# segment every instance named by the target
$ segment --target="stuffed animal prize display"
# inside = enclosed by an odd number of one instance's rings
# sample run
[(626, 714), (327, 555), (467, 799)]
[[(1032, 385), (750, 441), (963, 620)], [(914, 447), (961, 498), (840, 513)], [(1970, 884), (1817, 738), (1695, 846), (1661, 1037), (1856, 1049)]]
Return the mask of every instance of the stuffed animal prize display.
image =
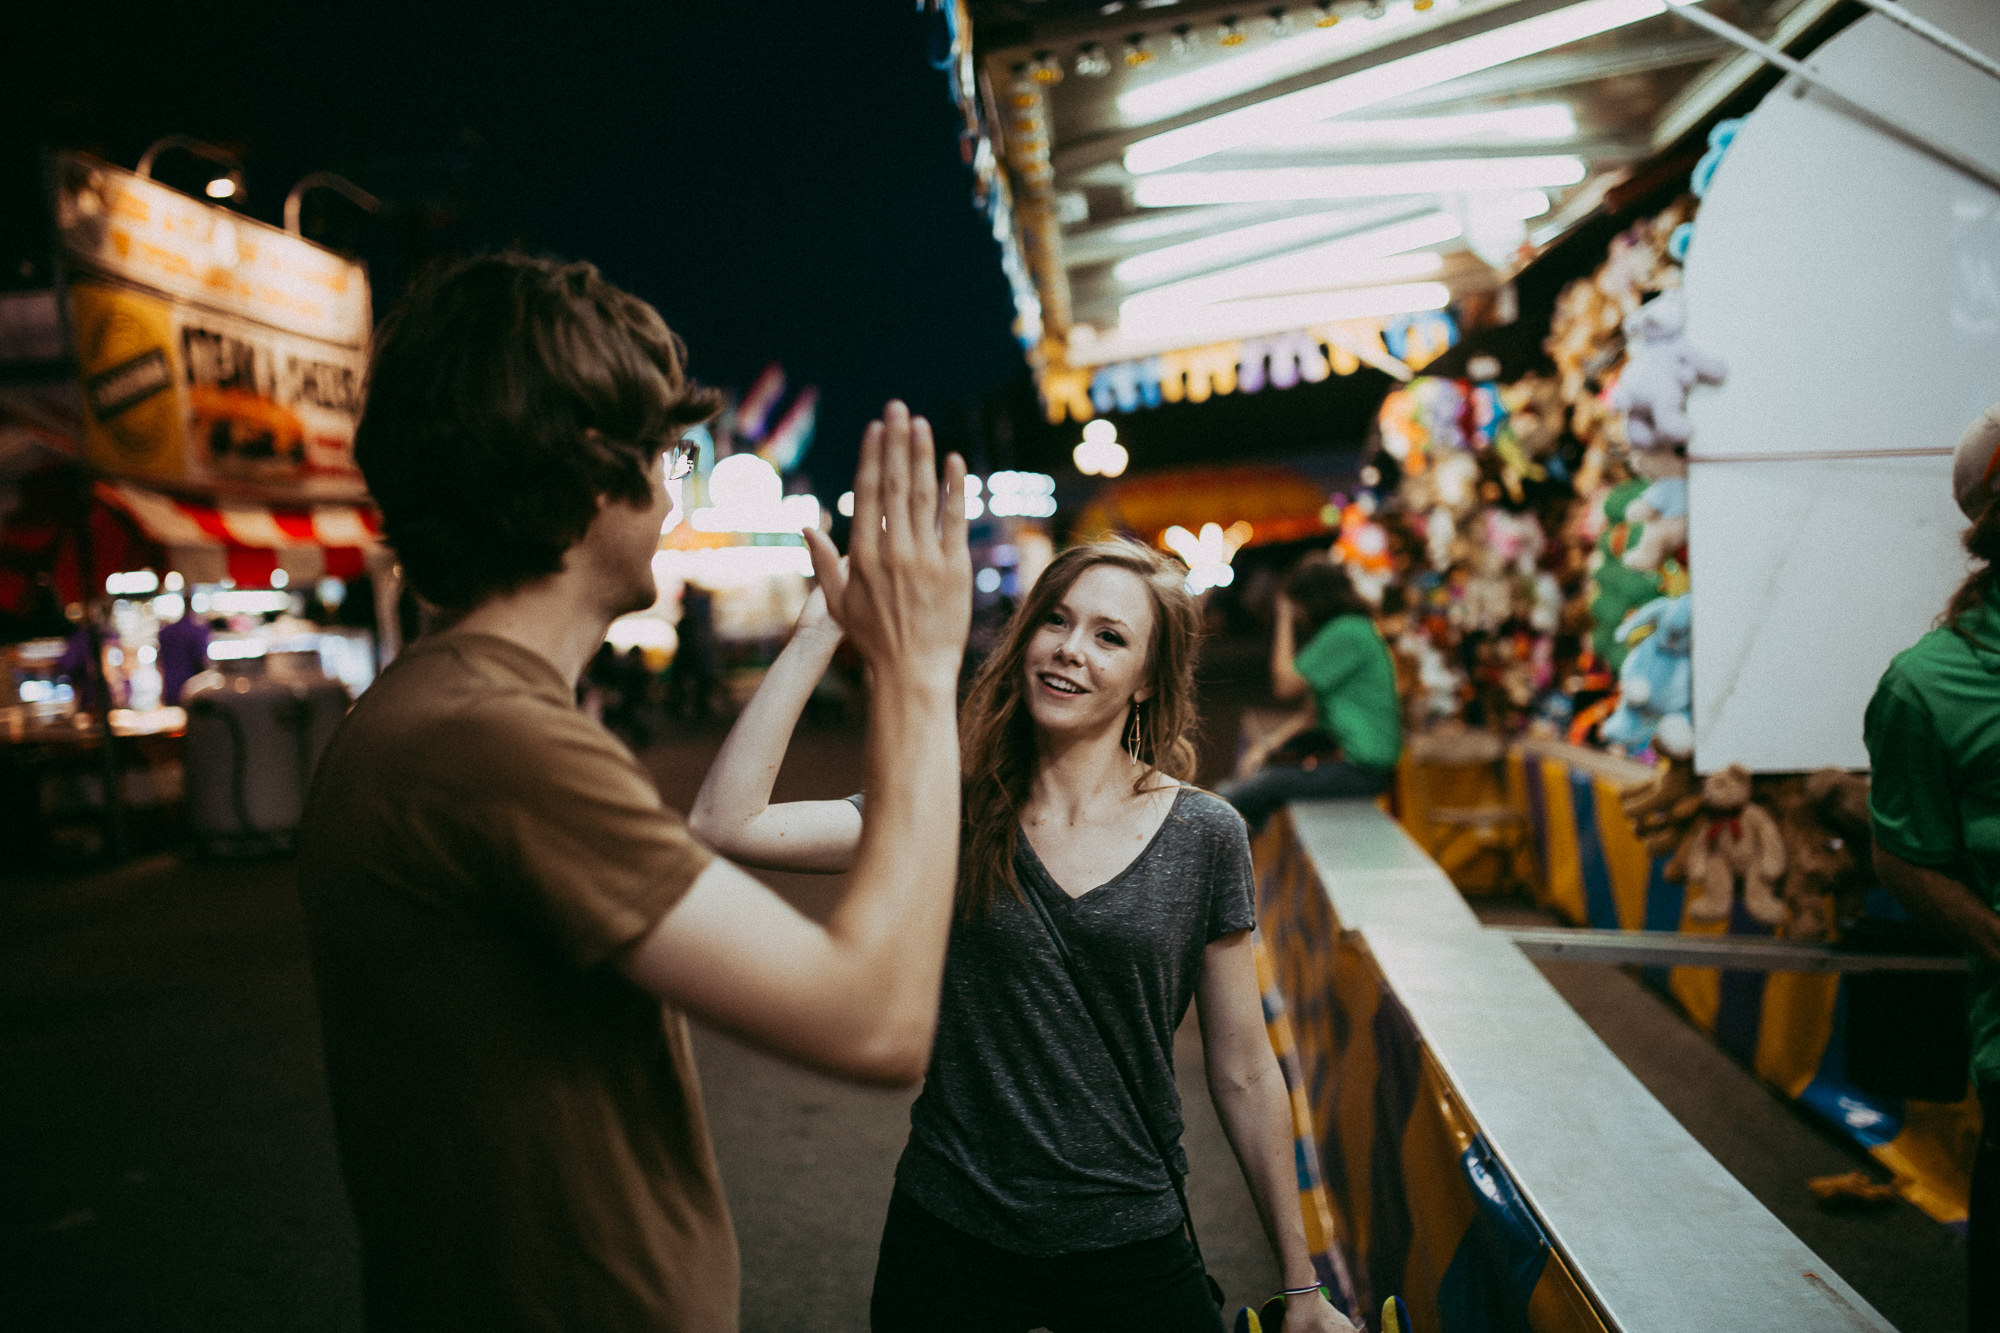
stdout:
[[(1777, 928), (1800, 938), (1823, 938), (1866, 868), (1865, 847), (1857, 870), (1854, 832), (1832, 794), (1857, 780), (1840, 773), (1756, 782), (1783, 818), (1751, 800), (1753, 783), (1742, 771), (1694, 781), (1690, 665), (1693, 587), (1687, 560), (1689, 396), (1698, 386), (1723, 383), (1728, 368), (1689, 339), (1681, 270), (1701, 197), (1734, 137), (1737, 121), (1712, 130), (1688, 196), (1613, 238), (1602, 265), (1560, 292), (1544, 347), (1556, 371), (1512, 380), (1420, 376), (1390, 393), (1379, 411), (1370, 493), (1346, 502), (1335, 552), (1371, 593), (1389, 588), (1401, 612), (1392, 639), (1412, 727), (1454, 723), (1600, 746), (1658, 766), (1657, 777), (1627, 798), (1636, 829), (1673, 878), (1689, 881), (1691, 919), (1729, 919), (1740, 902), (1746, 928)], [(1812, 800), (1796, 789), (1808, 780), (1818, 785)]]

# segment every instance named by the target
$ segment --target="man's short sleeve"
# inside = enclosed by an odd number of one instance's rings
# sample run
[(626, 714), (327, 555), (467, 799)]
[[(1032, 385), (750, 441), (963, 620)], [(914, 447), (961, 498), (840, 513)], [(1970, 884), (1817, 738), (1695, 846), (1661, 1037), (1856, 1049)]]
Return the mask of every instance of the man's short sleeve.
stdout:
[(1949, 757), (1930, 712), (1908, 678), (1893, 664), (1882, 679), (1865, 713), (1864, 738), (1872, 763), (1869, 805), (1875, 840), (1890, 853), (1914, 864), (1934, 868), (1954, 866), (1963, 859), (1964, 845), (1957, 819), (1958, 801)]
[(497, 828), (500, 854), (509, 861), (532, 910), (542, 913), (553, 926), (566, 953), (582, 967), (594, 966), (649, 931), (685, 894), (714, 856), (691, 835), (681, 814), (665, 807), (649, 777), (617, 741), (582, 714), (554, 708), (532, 728), (511, 736), (504, 755), (489, 755), (503, 770), (492, 775), (497, 798), (489, 814)]

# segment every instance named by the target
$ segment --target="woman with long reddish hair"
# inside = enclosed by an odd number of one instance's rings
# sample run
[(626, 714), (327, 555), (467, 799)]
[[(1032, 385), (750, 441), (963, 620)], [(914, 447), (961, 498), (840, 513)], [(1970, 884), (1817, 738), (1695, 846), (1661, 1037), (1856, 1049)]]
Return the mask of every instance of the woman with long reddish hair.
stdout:
[[(1288, 1296), (1285, 1333), (1352, 1329), (1319, 1288), (1300, 1220), (1287, 1090), (1267, 1039), (1252, 952), (1252, 878), (1244, 822), (1225, 802), (1193, 786), (1194, 668), (1199, 619), (1180, 566), (1137, 542), (1107, 541), (1071, 548), (1048, 566), (976, 676), (960, 716), (963, 812), (959, 890), (935, 1048), (900, 1163), (876, 1273), (870, 1320), (877, 1333), (944, 1328), (982, 1333), (1052, 1329), (1216, 1332), (1221, 1321), (1182, 1217), (1181, 1109), (1174, 1080), (1173, 1035), (1191, 1002), (1198, 1006), (1210, 1093), (1279, 1259)], [(859, 800), (769, 803), (791, 730), (839, 641), (840, 587), (814, 592), (792, 637), (718, 755), (690, 816), (696, 834), (730, 857), (768, 869), (844, 870), (860, 833)]]

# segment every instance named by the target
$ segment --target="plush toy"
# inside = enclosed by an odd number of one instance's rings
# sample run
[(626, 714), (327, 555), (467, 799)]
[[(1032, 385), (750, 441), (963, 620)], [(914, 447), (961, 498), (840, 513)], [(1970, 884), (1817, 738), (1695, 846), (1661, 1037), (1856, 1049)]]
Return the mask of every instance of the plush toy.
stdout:
[(1615, 632), (1619, 641), (1631, 644), (1640, 628), (1650, 627), (1652, 632), (1629, 649), (1619, 672), (1621, 692), (1619, 707), (1599, 728), (1602, 739), (1636, 752), (1651, 742), (1664, 753), (1684, 756), (1692, 751), (1690, 646), (1691, 642), (1691, 597), (1685, 596), (1656, 598), (1628, 616)]
[(1551, 332), (1543, 345), (1558, 370), (1558, 383), (1562, 401), (1574, 408), (1594, 394), (1593, 379), (1610, 368), (1617, 354), (1618, 330), (1626, 312), (1608, 299), (1593, 280), (1581, 277), (1568, 284), (1559, 295), (1551, 320)]
[(1465, 683), (1463, 676), (1451, 665), (1429, 634), (1413, 627), (1396, 642), (1397, 653), (1407, 660), (1419, 687), (1416, 694), (1405, 700), (1416, 718), (1426, 723), (1454, 716), (1458, 709)]
[(1775, 783), (1766, 796), (1777, 813), (1788, 856), (1782, 892), (1789, 913), (1783, 933), (1795, 939), (1822, 939), (1831, 934), (1835, 918), (1855, 915), (1876, 881), (1871, 864), (1872, 838), (1867, 807), (1868, 778), (1836, 769), (1826, 769)]
[(1615, 236), (1608, 246), (1607, 258), (1593, 276), (1594, 284), (1622, 319), (1638, 308), (1647, 290), (1658, 290), (1660, 285), (1657, 279), (1661, 256), (1655, 252), (1651, 230), (1642, 220)]
[[(1719, 122), (1712, 127), (1707, 138), (1708, 147), (1691, 175), (1690, 189), (1697, 198), (1705, 196), (1716, 172), (1744, 122), (1743, 118), (1731, 118)], [(1677, 262), (1684, 262), (1692, 237), (1693, 221), (1685, 221), (1674, 227), (1669, 236), (1668, 253)]]
[(1727, 920), (1740, 882), (1745, 911), (1756, 921), (1775, 926), (1786, 920), (1787, 908), (1775, 889), (1787, 866), (1786, 847), (1777, 822), (1769, 812), (1751, 802), (1751, 777), (1741, 766), (1733, 765), (1707, 777), (1702, 788), (1702, 814), (1683, 840), (1681, 857), (1688, 883), (1701, 891), (1687, 906), (1687, 916), (1693, 920), (1718, 921)]
[(1672, 450), (1633, 451), (1628, 461), (1635, 471), (1652, 483), (1626, 506), (1626, 522), (1642, 526), (1638, 539), (1629, 543), (1622, 554), (1623, 563), (1629, 568), (1656, 572), (1669, 557), (1675, 555), (1686, 543), (1689, 513), (1685, 458)]
[(1688, 828), (1701, 811), (1700, 787), (1689, 758), (1674, 758), (1663, 761), (1650, 779), (1621, 790), (1621, 806), (1651, 857), (1677, 858), (1668, 868), (1669, 878), (1684, 878), (1684, 869), (1676, 862)]
[(1628, 568), (1621, 557), (1635, 535), (1627, 521), (1628, 508), (1649, 486), (1643, 479), (1633, 479), (1611, 489), (1603, 499), (1602, 512), (1607, 523), (1592, 558), (1589, 573), (1592, 621), (1591, 648), (1616, 671), (1621, 669), (1627, 650), (1623, 639), (1618, 637), (1618, 628), (1630, 612), (1662, 595), (1662, 580), (1656, 572)]
[(1406, 479), (1403, 499), (1407, 511), (1425, 514), (1422, 524), (1428, 558), (1433, 569), (1443, 570), (1451, 564), (1467, 519), (1475, 512), (1478, 502), (1479, 465), (1472, 455), (1460, 450), (1447, 450), (1433, 455), (1431, 467), (1425, 473)]
[(1719, 121), (1711, 129), (1707, 138), (1707, 150), (1698, 162), (1690, 180), (1690, 188), (1697, 197), (1705, 196), (1717, 170), (1745, 121), (1739, 117)]
[(1415, 394), (1407, 389), (1397, 389), (1389, 393), (1378, 410), (1377, 419), (1380, 426), (1382, 447), (1404, 471), (1412, 475), (1419, 474), (1424, 470), (1428, 436), (1423, 421), (1421, 406)]
[(1727, 369), (1720, 360), (1702, 351), (1684, 337), (1685, 305), (1680, 289), (1668, 291), (1636, 310), (1624, 323), (1629, 360), (1612, 392), (1610, 406), (1625, 414), (1625, 438), (1636, 451), (1684, 445), (1692, 432), (1685, 408), (1688, 391), (1697, 382), (1720, 383)]
[(1561, 628), (1565, 603), (1561, 584), (1554, 573), (1543, 570), (1534, 575), (1527, 587), (1525, 617), (1530, 626), (1538, 633), (1547, 636), (1554, 636)]
[(1483, 546), (1497, 556), (1501, 563), (1523, 576), (1530, 576), (1535, 570), (1546, 547), (1546, 538), (1540, 523), (1532, 514), (1518, 513), (1501, 508), (1491, 508), (1484, 513)]
[(1500, 480), (1510, 500), (1518, 505), (1524, 499), (1523, 482), (1547, 480), (1548, 470), (1542, 460), (1554, 457), (1560, 443), (1564, 414), (1557, 384), (1547, 377), (1531, 374), (1499, 390), (1505, 413), (1494, 439), (1493, 450), (1501, 465)]

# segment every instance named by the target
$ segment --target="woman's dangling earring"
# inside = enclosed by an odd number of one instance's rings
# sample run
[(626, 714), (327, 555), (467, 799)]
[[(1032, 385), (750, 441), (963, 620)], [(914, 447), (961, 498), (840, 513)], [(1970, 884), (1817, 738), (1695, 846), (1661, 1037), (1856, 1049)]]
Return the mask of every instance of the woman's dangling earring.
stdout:
[(1128, 719), (1125, 748), (1135, 763), (1145, 763), (1142, 757), (1143, 743), (1143, 723), (1142, 702), (1135, 698), (1132, 703)]

